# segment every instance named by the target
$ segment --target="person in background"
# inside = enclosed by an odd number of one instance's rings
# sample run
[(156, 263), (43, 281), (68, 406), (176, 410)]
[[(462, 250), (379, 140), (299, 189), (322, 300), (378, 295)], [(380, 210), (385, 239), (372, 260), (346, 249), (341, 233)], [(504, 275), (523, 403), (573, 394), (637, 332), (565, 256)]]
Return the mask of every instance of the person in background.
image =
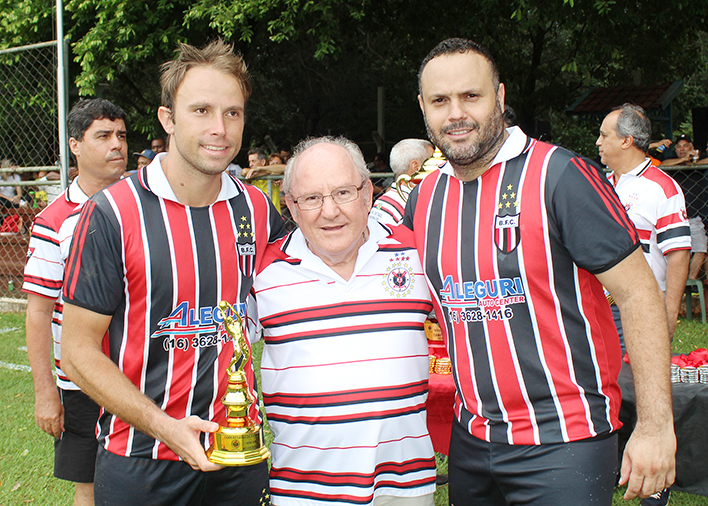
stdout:
[[(672, 177), (679, 183), (685, 195), (688, 216), (691, 230), (692, 252), (688, 275), (688, 279), (698, 279), (702, 268), (707, 262), (706, 256), (708, 252), (708, 237), (705, 226), (704, 219), (708, 205), (708, 194), (705, 190), (708, 171), (696, 168), (686, 169), (682, 168), (671, 172)], [(683, 134), (676, 138), (675, 147), (676, 157), (666, 159), (661, 163), (661, 167), (669, 167), (679, 165), (697, 165), (708, 164), (708, 158), (700, 159), (700, 152), (694, 148), (693, 142), (689, 136)]]
[[(607, 176), (639, 234), (644, 255), (664, 295), (665, 307), (668, 317), (669, 339), (673, 339), (679, 308), (687, 280), (691, 243), (691, 236), (683, 193), (678, 185), (672, 178), (652, 164), (648, 154), (651, 131), (651, 123), (642, 107), (631, 104), (625, 104), (614, 109), (603, 121), (596, 144), (603, 164), (612, 171)], [(669, 502), (670, 491), (666, 488), (641, 501), (641, 506), (665, 506)], [(613, 304), (612, 308), (621, 341), (623, 332), (620, 316), (617, 306)]]
[(166, 143), (163, 137), (157, 137), (151, 140), (151, 149), (155, 154), (159, 153), (167, 151), (166, 150)]
[[(0, 186), (0, 208), (10, 209), (18, 207), (21, 203), (23, 193), (22, 186), (16, 185), (18, 186)], [(11, 159), (3, 159), (0, 163), (0, 169), (4, 169), (0, 173), (0, 180), (6, 183), (18, 183), (22, 180), (19, 175), (13, 171), (17, 166)]]
[[(242, 175), (248, 183), (254, 185), (270, 197), (276, 208), (280, 211), (280, 188), (277, 181), (269, 181), (265, 179), (254, 179), (262, 176), (276, 174), (282, 174), (285, 165), (276, 166), (266, 169), (268, 158), (264, 150), (260, 148), (252, 148), (248, 153), (249, 169), (242, 169)], [(271, 189), (270, 194), (268, 187), (270, 182)]]
[(142, 151), (133, 153), (133, 157), (137, 157), (137, 166), (135, 170), (129, 172), (132, 173), (138, 171), (144, 167), (150, 164), (150, 163), (155, 157), (157, 153), (150, 149), (145, 149)]
[[(54, 476), (75, 483), (74, 506), (94, 505), (93, 483), (97, 446), (95, 430), (100, 408), (76, 384), (69, 380), (62, 369), (61, 354), (63, 303), (61, 292), (64, 282), (64, 267), (71, 235), (77, 220), (71, 217), (92, 195), (120, 179), (125, 170), (127, 161), (126, 114), (121, 108), (104, 99), (80, 100), (71, 110), (67, 118), (67, 133), (69, 137), (69, 148), (76, 159), (79, 174), (61, 196), (48, 205), (35, 219), (32, 229), (24, 275), (23, 292), (27, 293), (26, 340), (29, 360), (33, 375), (35, 398), (35, 420), (39, 428), (55, 438), (55, 455)], [(52, 373), (52, 362), (56, 367), (56, 382)], [(62, 243), (62, 237), (70, 238)]]
[(426, 160), (432, 156), (434, 149), (433, 145), (428, 141), (423, 139), (405, 139), (400, 141), (391, 149), (390, 156), (391, 168), (394, 174), (394, 182), (374, 203), (371, 213), (371, 217), (379, 222), (395, 225), (402, 223), (407, 198), (412, 188), (405, 183), (401, 183), (397, 180), (402, 174), (412, 175), (418, 171)]

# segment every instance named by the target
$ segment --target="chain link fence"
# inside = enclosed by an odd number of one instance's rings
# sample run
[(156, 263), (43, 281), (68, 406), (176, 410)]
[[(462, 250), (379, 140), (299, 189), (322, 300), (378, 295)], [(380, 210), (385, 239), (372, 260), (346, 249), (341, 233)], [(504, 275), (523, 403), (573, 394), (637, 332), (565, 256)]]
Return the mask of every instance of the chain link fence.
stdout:
[[(57, 54), (56, 41), (0, 50), (0, 167), (0, 298), (21, 299), (22, 275), (26, 256), (31, 224), (35, 216), (60, 189), (57, 161), (59, 157), (57, 86), (56, 80)], [(38, 180), (48, 174), (48, 179)]]

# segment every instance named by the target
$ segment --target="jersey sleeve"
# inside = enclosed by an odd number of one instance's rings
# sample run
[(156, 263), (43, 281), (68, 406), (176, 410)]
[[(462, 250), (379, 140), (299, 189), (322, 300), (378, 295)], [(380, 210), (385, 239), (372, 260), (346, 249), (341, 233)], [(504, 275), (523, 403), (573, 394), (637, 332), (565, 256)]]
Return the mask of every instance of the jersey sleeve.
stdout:
[[(558, 156), (562, 170), (549, 174), (546, 187), (549, 193), (550, 202), (549, 209), (553, 223), (557, 226), (564, 247), (568, 250), (573, 261), (580, 267), (594, 274), (605, 272), (620, 262), (640, 246), (638, 235), (632, 223), (613, 188), (600, 169), (587, 159), (570, 154), (564, 150), (560, 150), (552, 156)], [(567, 163), (563, 164), (563, 157), (568, 157)]]
[(656, 223), (657, 241), (658, 247), (664, 255), (674, 250), (691, 249), (691, 239), (690, 226), (688, 222), (684, 195), (679, 185), (671, 177), (667, 176), (667, 182), (670, 186), (660, 197), (657, 203), (657, 219)]
[(121, 302), (124, 289), (120, 231), (114, 217), (113, 221), (96, 205), (96, 201), (90, 200), (83, 207), (75, 229), (65, 268), (65, 283), (63, 297), (66, 302), (106, 315), (112, 315)]
[(27, 260), (24, 271), (23, 291), (53, 299), (57, 299), (61, 293), (64, 271), (64, 266), (61, 256), (58, 232), (47, 222), (40, 215), (33, 225), (28, 248)]

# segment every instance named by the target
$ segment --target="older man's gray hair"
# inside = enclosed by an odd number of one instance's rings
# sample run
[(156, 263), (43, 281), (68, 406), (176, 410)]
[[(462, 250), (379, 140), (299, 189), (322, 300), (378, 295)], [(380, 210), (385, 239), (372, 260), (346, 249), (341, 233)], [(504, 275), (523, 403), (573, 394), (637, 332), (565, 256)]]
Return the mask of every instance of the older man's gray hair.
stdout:
[(289, 194), (292, 183), (294, 165), (301, 154), (308, 149), (318, 144), (332, 144), (340, 146), (346, 149), (350, 156), (357, 170), (362, 178), (362, 182), (369, 179), (370, 172), (367, 168), (363, 155), (359, 147), (353, 142), (341, 136), (322, 136), (324, 137), (309, 138), (302, 141), (294, 148), (292, 155), (287, 162), (282, 185), (283, 193)]
[(617, 123), (617, 132), (619, 136), (624, 137), (632, 136), (633, 140), (633, 145), (638, 149), (645, 153), (648, 151), (651, 140), (651, 123), (642, 107), (632, 104), (626, 103), (613, 109), (613, 111), (620, 111)]
[(411, 161), (417, 160), (423, 163), (429, 156), (430, 150), (434, 147), (429, 141), (422, 139), (405, 139), (398, 142), (391, 150), (389, 158), (390, 166), (396, 178), (402, 174), (407, 173)]

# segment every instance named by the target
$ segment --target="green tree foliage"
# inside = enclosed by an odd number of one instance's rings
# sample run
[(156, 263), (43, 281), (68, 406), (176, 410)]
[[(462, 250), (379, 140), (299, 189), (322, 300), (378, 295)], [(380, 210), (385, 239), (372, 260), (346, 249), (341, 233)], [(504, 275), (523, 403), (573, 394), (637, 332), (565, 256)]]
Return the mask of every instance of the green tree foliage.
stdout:
[[(638, 74), (646, 84), (684, 79), (687, 85), (676, 106), (678, 125), (693, 106), (708, 105), (705, 88), (707, 3), (690, 0), (520, 0), (429, 3), (418, 0), (176, 0), (67, 0), (65, 20), (75, 62), (74, 81), (82, 94), (94, 94), (102, 83), (109, 84), (104, 95), (125, 107), (131, 117), (131, 127), (146, 134), (158, 130), (154, 112), (159, 102), (158, 66), (170, 58), (179, 41), (200, 45), (219, 35), (236, 44), (250, 66), (255, 92), (249, 103), (246, 144), (262, 144), (265, 136), (295, 142), (305, 135), (342, 132), (372, 150), (371, 131), (376, 129), (376, 88), (386, 89), (386, 131), (389, 144), (404, 136), (425, 134), (416, 100), (416, 75), (420, 61), (437, 42), (451, 36), (468, 37), (489, 47), (497, 60), (507, 91), (507, 102), (514, 107), (522, 125), (532, 125), (534, 120), (551, 120), (567, 129), (573, 125), (557, 118), (590, 85), (632, 84)], [(1, 21), (0, 43), (12, 46), (51, 31), (51, 8), (45, 2), (0, 0), (7, 17)]]

